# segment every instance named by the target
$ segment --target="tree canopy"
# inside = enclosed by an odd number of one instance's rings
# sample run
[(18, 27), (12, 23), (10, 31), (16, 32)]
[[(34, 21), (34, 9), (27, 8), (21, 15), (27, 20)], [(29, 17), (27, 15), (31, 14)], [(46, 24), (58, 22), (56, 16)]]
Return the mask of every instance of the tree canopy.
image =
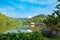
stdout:
[(46, 19), (46, 15), (42, 14), (35, 16), (29, 19), (28, 21), (31, 22), (43, 22), (44, 19)]
[[(44, 21), (48, 27), (50, 26), (51, 27), (57, 29), (55, 28), (60, 28), (60, 24), (59, 26), (60, 22), (60, 3), (56, 5), (56, 8), (57, 10), (52, 11), (55, 12), (51, 14), (53, 15), (48, 15), (45, 21)], [(60, 0), (57, 0), (59, 1), (60, 1)]]
[(17, 27), (21, 27), (22, 25), (22, 21), (21, 20), (17, 20), (4, 15), (5, 14), (0, 13), (0, 33), (1, 33), (9, 29)]

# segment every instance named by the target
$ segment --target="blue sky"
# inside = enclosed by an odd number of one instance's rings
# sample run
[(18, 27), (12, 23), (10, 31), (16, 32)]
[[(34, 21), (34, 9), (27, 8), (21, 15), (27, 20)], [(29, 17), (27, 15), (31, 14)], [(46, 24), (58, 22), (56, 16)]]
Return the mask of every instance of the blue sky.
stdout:
[(56, 4), (57, 4), (57, 0), (1, 0), (0, 3), (0, 12), (10, 17), (17, 18), (23, 18), (31, 16), (35, 16), (41, 14), (46, 14), (44, 15), (51, 14), (55, 8)]

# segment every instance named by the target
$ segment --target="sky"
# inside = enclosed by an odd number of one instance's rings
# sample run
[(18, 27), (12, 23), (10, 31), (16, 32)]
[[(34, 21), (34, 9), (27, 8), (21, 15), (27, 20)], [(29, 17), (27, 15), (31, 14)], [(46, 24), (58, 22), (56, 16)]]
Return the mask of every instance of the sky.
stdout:
[(43, 14), (47, 15), (52, 13), (53, 11), (54, 9), (55, 11), (55, 7), (57, 3), (57, 0), (0, 0), (0, 13), (2, 13), (10, 17), (17, 18), (25, 18), (28, 17), (26, 18), (31, 17), (41, 14)]

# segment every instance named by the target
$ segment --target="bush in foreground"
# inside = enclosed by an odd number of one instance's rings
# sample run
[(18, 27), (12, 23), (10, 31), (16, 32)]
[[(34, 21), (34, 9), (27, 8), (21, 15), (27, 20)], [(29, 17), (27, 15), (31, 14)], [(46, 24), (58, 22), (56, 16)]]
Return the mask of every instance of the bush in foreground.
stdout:
[(24, 33), (18, 32), (20, 33), (14, 33), (10, 34), (12, 33), (4, 34), (0, 34), (0, 40), (52, 40), (54, 39), (43, 37), (40, 32), (36, 32), (28, 33)]

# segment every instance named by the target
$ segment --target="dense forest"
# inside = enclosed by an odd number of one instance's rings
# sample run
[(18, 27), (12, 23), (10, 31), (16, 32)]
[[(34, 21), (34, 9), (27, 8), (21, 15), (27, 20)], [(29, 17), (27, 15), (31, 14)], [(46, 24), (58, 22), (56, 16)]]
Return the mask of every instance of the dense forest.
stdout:
[(42, 22), (46, 19), (46, 15), (42, 14), (40, 14), (38, 15), (33, 17), (29, 19), (28, 18), (28, 22)]
[(7, 30), (12, 28), (19, 27), (19, 29), (22, 25), (22, 21), (19, 19), (20, 20), (12, 18), (4, 15), (5, 14), (0, 13), (0, 33), (1, 33)]

